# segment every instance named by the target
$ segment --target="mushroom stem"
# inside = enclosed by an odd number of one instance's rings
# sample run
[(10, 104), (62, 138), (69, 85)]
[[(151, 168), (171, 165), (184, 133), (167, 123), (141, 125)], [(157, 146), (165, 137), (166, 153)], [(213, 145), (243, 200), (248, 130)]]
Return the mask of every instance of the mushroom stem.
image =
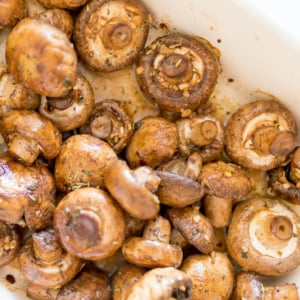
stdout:
[(204, 146), (209, 144), (216, 138), (218, 133), (218, 129), (217, 125), (214, 121), (210, 120), (206, 120), (202, 122), (195, 122), (195, 123), (191, 125), (191, 134), (190, 139), (193, 144), (199, 147)]
[(109, 116), (105, 115), (95, 118), (91, 123), (90, 126), (91, 133), (92, 135), (101, 139), (108, 139), (112, 133), (113, 129), (113, 124), (112, 120)]
[(152, 220), (149, 220), (144, 229), (143, 233), (143, 237), (148, 240), (157, 241), (162, 242), (168, 244), (170, 240), (171, 232), (171, 228), (170, 221), (160, 216)]
[(73, 92), (67, 93), (69, 94), (65, 97), (47, 97), (48, 110), (50, 111), (54, 109), (63, 110), (67, 109), (68, 108), (72, 105), (74, 96), (76, 96), (73, 89)]

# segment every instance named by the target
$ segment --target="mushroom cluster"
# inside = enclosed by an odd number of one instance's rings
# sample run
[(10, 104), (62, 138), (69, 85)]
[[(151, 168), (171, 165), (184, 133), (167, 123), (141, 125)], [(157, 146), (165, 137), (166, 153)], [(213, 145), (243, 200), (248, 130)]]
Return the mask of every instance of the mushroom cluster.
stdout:
[[(148, 34), (158, 28), (142, 0), (11, 0), (0, 2), (0, 28), (7, 30), (5, 64), (0, 65), (0, 186), (0, 267), (16, 261), (26, 284), (27, 297), (40, 300), (109, 300), (274, 299), (299, 299), (295, 283), (268, 286), (263, 279), (285, 276), (300, 266), (300, 218), (293, 205), (300, 203), (300, 146), (297, 140), (297, 125), (291, 112), (279, 100), (261, 99), (242, 105), (224, 120), (214, 111), (212, 98), (221, 70), (220, 52), (205, 39), (174, 31), (165, 31), (158, 36)], [(124, 71), (132, 77), (139, 101), (130, 97), (121, 83), (125, 78)], [(105, 84), (111, 80), (113, 88), (121, 90), (117, 97)], [(139, 114), (146, 102), (153, 109), (150, 113)], [(120, 81), (112, 81), (118, 76), (122, 77)], [(267, 188), (258, 189), (260, 183)]]

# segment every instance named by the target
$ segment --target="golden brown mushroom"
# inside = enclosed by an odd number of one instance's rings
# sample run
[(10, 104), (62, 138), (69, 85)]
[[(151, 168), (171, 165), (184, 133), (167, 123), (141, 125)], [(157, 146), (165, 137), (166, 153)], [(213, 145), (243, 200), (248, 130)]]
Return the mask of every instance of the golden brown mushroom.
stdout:
[(159, 201), (157, 197), (154, 193), (160, 183), (160, 179), (150, 167), (140, 167), (132, 171), (127, 165), (125, 161), (119, 160), (115, 160), (107, 166), (104, 176), (104, 182), (107, 189), (118, 202), (123, 209), (130, 215), (136, 218), (143, 220), (154, 218), (158, 215), (160, 207)]
[(296, 123), (290, 111), (284, 105), (277, 101), (273, 100), (258, 100), (244, 105), (237, 110), (231, 117), (225, 129), (225, 148), (227, 153), (234, 162), (244, 167), (262, 170), (268, 170), (280, 166), (286, 159), (289, 154), (294, 150), (297, 145), (297, 132)]
[(230, 260), (226, 254), (219, 252), (213, 252), (209, 255), (205, 255), (197, 254), (187, 257), (180, 268), (180, 270), (186, 273), (192, 279), (192, 299), (212, 299), (219, 299), (226, 300), (230, 299), (234, 284), (235, 275), (234, 268)]
[(117, 159), (117, 156), (109, 144), (97, 138), (87, 134), (77, 134), (79, 135), (74, 135), (65, 140), (57, 157), (55, 163), (55, 167), (54, 174), (58, 190), (65, 192), (75, 190), (81, 187), (104, 187), (104, 174), (107, 167), (111, 162)]
[(126, 149), (126, 158), (130, 167), (133, 168), (143, 165), (147, 165), (153, 168), (155, 168), (171, 159), (178, 147), (178, 133), (175, 124), (167, 120), (160, 117), (148, 117), (138, 122), (136, 131), (133, 133)]
[(186, 115), (186, 111), (193, 111), (206, 102), (211, 94), (216, 84), (218, 75), (220, 71), (219, 59), (209, 45), (207, 41), (190, 36), (177, 33), (172, 33), (161, 37), (154, 41), (143, 51), (137, 64), (136, 71), (137, 77), (141, 88), (149, 98), (153, 100), (161, 109), (169, 111), (180, 112)]
[(24, 0), (2, 0), (0, 3), (0, 30), (3, 28), (11, 28), (19, 21), (24, 17), (25, 17), (26, 10)]
[(109, 1), (101, 0), (92, 0), (82, 9), (76, 20), (74, 31), (74, 40), (77, 51), (83, 62), (92, 68), (98, 71), (111, 72), (125, 67), (133, 63), (136, 59), (140, 51), (144, 47), (148, 34), (148, 29), (149, 25), (148, 18), (148, 14), (142, 2), (138, 0), (113, 0)]
[(74, 255), (82, 258), (86, 260), (97, 260), (106, 258), (114, 254), (121, 246), (125, 237), (125, 223), (123, 213), (120, 208), (109, 195), (102, 189), (92, 188), (82, 188), (68, 193), (59, 203), (55, 210), (54, 215), (53, 225), (59, 241), (68, 252)]
[(29, 238), (21, 249), (18, 259), (21, 272), (29, 282), (36, 284), (41, 287), (46, 288), (59, 288), (74, 278), (83, 266), (83, 262), (78, 258), (64, 251), (59, 244), (53, 230), (49, 228), (49, 230), (37, 232), (33, 233), (31, 238)]
[(42, 96), (39, 111), (43, 116), (51, 120), (56, 127), (62, 132), (69, 131), (77, 128), (83, 125), (87, 121), (91, 114), (94, 108), (94, 94), (93, 89), (88, 80), (82, 75), (78, 74), (76, 83), (71, 92), (67, 96), (63, 97), (53, 98)]
[(263, 198), (257, 198), (255, 199), (249, 199), (238, 203), (233, 213), (231, 222), (229, 226), (227, 238), (227, 246), (229, 254), (238, 265), (245, 271), (252, 271), (265, 276), (281, 276), (296, 268), (300, 263), (300, 230), (299, 225), (300, 219), (297, 214), (281, 202), (275, 199)]
[(45, 7), (56, 8), (74, 9), (84, 5), (89, 0), (39, 0), (39, 2), (43, 4)]
[(58, 130), (51, 121), (34, 111), (24, 110), (14, 110), (6, 113), (2, 119), (0, 131), (8, 147), (8, 153), (23, 163), (29, 165), (33, 163), (41, 153), (45, 159), (53, 159), (58, 155), (62, 141), (62, 136)]
[(62, 97), (69, 93), (76, 81), (77, 73), (77, 56), (70, 41), (64, 33), (60, 30), (51, 25), (47, 24), (35, 19), (25, 18), (18, 23), (11, 31), (7, 39), (5, 56), (8, 68), (11, 74), (24, 83), (26, 87), (31, 89), (38, 94), (50, 97)]
[(181, 264), (183, 256), (182, 249), (178, 246), (169, 244), (171, 231), (171, 225), (169, 221), (161, 216), (159, 216), (153, 220), (149, 220), (144, 229), (143, 237), (131, 237), (124, 242), (122, 246), (122, 252), (126, 260), (133, 264), (138, 266), (151, 268), (162, 267), (177, 267)]

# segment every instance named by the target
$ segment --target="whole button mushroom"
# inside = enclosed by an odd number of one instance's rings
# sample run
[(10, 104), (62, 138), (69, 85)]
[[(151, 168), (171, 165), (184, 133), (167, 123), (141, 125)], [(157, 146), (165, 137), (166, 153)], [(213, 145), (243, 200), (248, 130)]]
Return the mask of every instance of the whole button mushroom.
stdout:
[(37, 159), (40, 154), (46, 159), (53, 159), (58, 155), (62, 141), (62, 136), (56, 127), (52, 122), (35, 111), (23, 110), (14, 110), (6, 113), (2, 119), (1, 124), (0, 131), (8, 147), (8, 153), (26, 165), (30, 165)]
[(214, 252), (209, 255), (205, 255), (197, 254), (188, 256), (184, 261), (180, 269), (182, 271), (186, 273), (192, 280), (192, 299), (222, 299), (226, 300), (230, 299), (234, 284), (234, 274), (235, 276), (234, 268), (230, 260), (226, 254), (219, 252)]
[(167, 35), (159, 37), (144, 49), (137, 63), (136, 72), (139, 85), (148, 98), (153, 100), (162, 110), (185, 113), (193, 111), (206, 102), (214, 89), (220, 69), (219, 58), (212, 46), (208, 42), (203, 39), (177, 33), (172, 33)]
[(124, 242), (122, 246), (122, 252), (126, 260), (131, 263), (138, 266), (151, 268), (162, 267), (177, 267), (181, 264), (183, 256), (182, 249), (178, 246), (169, 244), (171, 232), (171, 225), (169, 221), (161, 216), (159, 216), (153, 220), (149, 220), (144, 229), (143, 237), (131, 237)]
[(109, 1), (103, 0), (92, 0), (82, 9), (75, 22), (74, 35), (74, 40), (77, 51), (83, 62), (95, 70), (105, 72), (109, 72), (121, 69), (133, 63), (136, 59), (140, 51), (144, 47), (148, 34), (149, 24), (147, 11), (142, 2), (138, 0), (113, 0)]
[(191, 294), (192, 284), (190, 277), (184, 272), (172, 267), (165, 267), (163, 268), (156, 268), (149, 271), (144, 274), (136, 283), (130, 290), (126, 299), (129, 300), (141, 300), (139, 299), (148, 300), (158, 299), (165, 300), (172, 299), (191, 300), (192, 298)]
[(58, 239), (64, 248), (71, 254), (87, 260), (98, 260), (106, 258), (114, 254), (121, 246), (125, 237), (125, 222), (122, 210), (105, 191), (92, 187), (90, 188), (82, 188), (68, 193), (59, 203), (55, 210), (54, 215), (53, 226)]
[(53, 26), (31, 18), (25, 18), (18, 23), (11, 31), (7, 39), (5, 56), (8, 68), (11, 74), (24, 83), (26, 87), (31, 89), (38, 94), (50, 97), (62, 97), (69, 93), (76, 82), (77, 72), (77, 55), (68, 37), (60, 30)]
[(149, 117), (142, 120), (137, 124), (136, 129), (131, 137), (126, 149), (126, 158), (128, 163), (131, 168), (134, 168), (142, 165), (146, 165), (150, 167), (155, 168), (164, 163), (168, 162), (173, 157), (178, 146), (178, 132), (175, 124), (161, 117)]
[(252, 188), (252, 182), (250, 178), (242, 168), (238, 165), (221, 161), (211, 162), (203, 165), (199, 176), (199, 180), (203, 186), (206, 194), (203, 201), (205, 214), (209, 219), (213, 226), (218, 228), (227, 226), (229, 224), (232, 210), (233, 202), (237, 202), (246, 197)]
[(117, 156), (109, 144), (97, 138), (87, 134), (77, 134), (79, 135), (74, 135), (65, 140), (55, 161), (55, 165), (54, 174), (57, 187), (61, 192), (67, 192), (78, 189), (82, 187), (104, 187), (104, 174), (107, 167), (112, 161), (117, 160)]
[(54, 179), (52, 175), (44, 164), (38, 162), (34, 165), (30, 166), (25, 166), (6, 155), (2, 155), (0, 158), (0, 196), (1, 200), (0, 205), (0, 219), (10, 224), (18, 224), (22, 226), (26, 226), (32, 230), (44, 228), (52, 224), (52, 219), (55, 207), (55, 192), (56, 192)]
[(67, 96), (63, 97), (53, 98), (42, 96), (39, 111), (43, 116), (51, 120), (56, 127), (62, 132), (69, 131), (77, 128), (83, 125), (87, 121), (91, 114), (94, 108), (94, 94), (93, 89), (88, 80), (82, 75), (78, 74), (76, 83), (71, 92)]
[(155, 218), (158, 214), (160, 209), (160, 204), (158, 198), (154, 193), (160, 183), (160, 179), (150, 167), (140, 167), (132, 171), (127, 165), (125, 161), (119, 160), (115, 160), (107, 166), (104, 176), (104, 182), (107, 189), (125, 211), (131, 216), (143, 220)]
[(31, 238), (28, 239), (23, 247), (22, 247), (18, 258), (20, 269), (25, 278), (30, 282), (44, 288), (59, 288), (74, 278), (83, 266), (83, 262), (78, 258), (68, 253), (62, 249), (57, 240), (53, 229), (33, 233)]
[(231, 117), (225, 129), (225, 149), (230, 158), (236, 163), (244, 167), (261, 170), (269, 170), (279, 166), (286, 160), (288, 155), (294, 150), (297, 145), (297, 130), (296, 123), (290, 111), (284, 105), (277, 101), (273, 100), (258, 100), (241, 106)]
[(281, 202), (275, 199), (263, 198), (247, 199), (238, 203), (233, 213), (231, 222), (228, 229), (227, 240), (227, 245), (228, 251), (233, 260), (245, 271), (252, 271), (265, 276), (281, 276), (296, 268), (300, 263), (300, 230), (299, 225), (300, 219), (298, 215)]
[(3, 28), (11, 28), (20, 20), (24, 17), (25, 17), (26, 9), (24, 0), (2, 0), (0, 3), (0, 30)]

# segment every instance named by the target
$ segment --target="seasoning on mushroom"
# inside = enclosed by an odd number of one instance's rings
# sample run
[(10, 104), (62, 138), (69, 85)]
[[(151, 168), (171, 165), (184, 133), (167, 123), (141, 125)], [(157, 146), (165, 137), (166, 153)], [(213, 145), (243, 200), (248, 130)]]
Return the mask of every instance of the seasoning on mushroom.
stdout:
[(42, 96), (39, 111), (43, 116), (51, 120), (56, 127), (62, 132), (69, 131), (77, 128), (83, 125), (87, 121), (91, 114), (94, 108), (94, 94), (93, 89), (90, 84), (88, 80), (82, 75), (78, 74), (76, 83), (71, 92), (67, 96), (54, 98)]
[(300, 218), (296, 213), (281, 202), (275, 199), (263, 198), (255, 198), (242, 201), (237, 204), (232, 216), (231, 222), (228, 229), (227, 242), (228, 251), (233, 260), (245, 271), (252, 271), (265, 276), (281, 276), (296, 268), (300, 263), (300, 230), (299, 226)]
[(284, 105), (277, 101), (273, 100), (258, 100), (246, 104), (239, 108), (231, 117), (225, 129), (225, 148), (228, 155), (235, 163), (248, 168), (263, 170), (269, 170), (279, 166), (286, 160), (288, 155), (294, 150), (297, 145), (297, 130), (296, 123), (290, 111)]
[(159, 214), (160, 205), (159, 200), (154, 193), (160, 183), (160, 179), (151, 168), (145, 166), (132, 170), (128, 167), (125, 161), (119, 160), (115, 160), (108, 165), (104, 175), (105, 186), (114, 198), (128, 214), (136, 218), (143, 220), (155, 218)]
[(107, 99), (97, 103), (95, 108), (85, 125), (82, 126), (80, 130), (81, 133), (88, 133), (94, 136), (104, 140), (112, 146), (114, 150), (118, 153), (122, 151), (126, 147), (129, 140), (133, 131), (133, 119), (129, 115), (123, 108), (120, 103), (115, 100), (111, 99)]
[(109, 144), (97, 138), (87, 134), (78, 134), (72, 136), (65, 140), (55, 161), (55, 167), (54, 174), (57, 188), (64, 193), (84, 187), (104, 187), (104, 174), (107, 167), (111, 162), (117, 159), (117, 156)]
[(95, 70), (99, 71), (108, 72), (118, 70), (133, 63), (136, 59), (140, 51), (144, 47), (148, 34), (149, 23), (147, 11), (142, 2), (138, 0), (113, 0), (109, 1), (103, 0), (92, 0), (82, 9), (75, 22), (74, 35), (74, 40), (77, 51), (83, 62)]
[(9, 72), (18, 79), (23, 82), (26, 87), (31, 89), (38, 94), (50, 97), (61, 97), (66, 95), (72, 88), (76, 82), (77, 72), (77, 55), (68, 37), (60, 30), (53, 26), (38, 20), (29, 18), (25, 18), (16, 25), (9, 34), (7, 39), (5, 56)]
[(178, 129), (179, 137), (179, 151), (182, 156), (186, 157), (195, 151), (199, 152), (201, 156), (204, 163), (217, 159), (220, 155), (223, 149), (224, 145), (224, 126), (222, 122), (216, 118), (212, 116), (208, 115), (197, 115), (190, 118), (179, 119), (176, 123)]
[(163, 268), (156, 268), (149, 271), (144, 274), (136, 283), (130, 290), (126, 299), (129, 300), (137, 300), (144, 299), (142, 300), (164, 299), (162, 300), (172, 299), (191, 300), (192, 298), (191, 294), (192, 284), (190, 277), (184, 272), (172, 267), (165, 267)]
[(59, 288), (74, 278), (83, 266), (83, 262), (78, 258), (66, 252), (59, 244), (53, 230), (47, 230), (33, 233), (31, 237), (27, 240), (24, 246), (22, 247), (18, 258), (20, 269), (22, 273), (28, 281), (44, 288)]
[(131, 263), (138, 266), (151, 268), (164, 267), (177, 267), (181, 264), (183, 256), (182, 249), (178, 246), (169, 244), (171, 231), (171, 225), (169, 221), (161, 216), (159, 216), (153, 220), (149, 220), (144, 229), (143, 237), (132, 237), (127, 239), (122, 246), (122, 252), (126, 260)]
[(58, 155), (62, 141), (62, 136), (58, 130), (51, 121), (34, 111), (26, 110), (12, 110), (5, 114), (1, 121), (0, 131), (8, 147), (8, 153), (23, 163), (29, 165), (33, 163), (41, 153), (45, 159), (53, 159)]
[[(155, 168), (164, 163), (168, 162), (173, 157), (178, 146), (178, 133), (175, 124), (161, 117), (150, 117), (143, 119), (136, 124), (136, 129), (131, 137), (126, 149), (126, 159), (130, 167), (134, 168), (142, 165), (146, 165), (150, 167)], [(146, 135), (147, 139), (144, 139)]]
[[(205, 255), (197, 254), (188, 256), (183, 262), (180, 270), (186, 273), (192, 279), (192, 299), (222, 299), (226, 300), (230, 299), (234, 284), (234, 277), (235, 273), (234, 268), (229, 258), (225, 253), (217, 252), (213, 252), (209, 255)], [(249, 297), (244, 299), (250, 299)]]
[(11, 28), (19, 21), (24, 17), (25, 17), (26, 10), (24, 0), (2, 0), (0, 3), (0, 30), (3, 28)]
[(53, 226), (58, 239), (64, 248), (71, 254), (87, 260), (97, 260), (106, 258), (114, 254), (121, 246), (125, 237), (125, 222), (122, 210), (112, 198), (103, 190), (91, 187), (89, 188), (81, 188), (68, 193), (59, 203), (55, 210), (54, 215)]
[(136, 67), (136, 72), (138, 81), (141, 88), (148, 98), (154, 101), (161, 109), (169, 111), (180, 112), (185, 115), (187, 111), (193, 111), (206, 102), (211, 94), (216, 84), (220, 68), (219, 58), (215, 51), (209, 43), (203, 39), (177, 33), (173, 33), (159, 37), (143, 50)]

